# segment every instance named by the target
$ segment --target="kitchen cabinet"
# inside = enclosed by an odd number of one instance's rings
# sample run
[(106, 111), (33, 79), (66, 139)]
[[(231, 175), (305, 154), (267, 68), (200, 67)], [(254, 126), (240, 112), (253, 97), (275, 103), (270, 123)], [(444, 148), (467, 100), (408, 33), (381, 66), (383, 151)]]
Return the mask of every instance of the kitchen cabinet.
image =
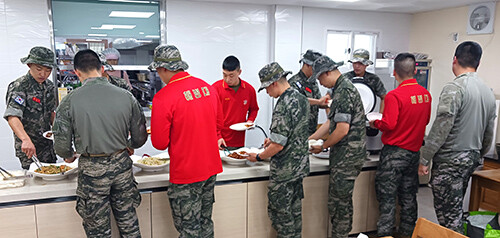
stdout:
[(82, 220), (75, 209), (76, 201), (69, 201), (67, 202), (59, 202), (42, 204), (38, 204), (34, 206), (36, 210), (36, 220), (38, 228), (38, 238), (64, 238), (70, 236), (74, 238), (84, 238), (86, 237), (84, 229), (82, 225)]
[(36, 230), (35, 211), (35, 207), (32, 205), (28, 206), (24, 206), (7, 208), (0, 209), (0, 231), (3, 237), (37, 237)]
[[(36, 222), (38, 229), (38, 238), (67, 238), (69, 235), (73, 238), (84, 238), (86, 237), (84, 229), (82, 224), (82, 220), (75, 209), (76, 201), (69, 201), (67, 202), (59, 202), (43, 204), (38, 204), (34, 206), (36, 210)], [(141, 194), (142, 201), (140, 205), (136, 210), (140, 223), (141, 237), (151, 237), (151, 221), (150, 204), (151, 194)], [(113, 215), (111, 214), (112, 237), (119, 237), (119, 233)]]
[[(214, 229), (215, 237), (220, 238), (231, 238), (246, 237), (246, 232), (247, 226), (246, 222), (247, 216), (247, 183), (237, 183), (239, 184), (219, 185), (215, 187), (215, 202), (213, 208), (212, 219), (214, 222)], [(152, 237), (178, 237), (179, 234), (176, 230), (173, 222), (171, 210), (167, 194), (167, 192), (156, 192), (152, 194), (152, 200), (151, 204), (152, 208)]]

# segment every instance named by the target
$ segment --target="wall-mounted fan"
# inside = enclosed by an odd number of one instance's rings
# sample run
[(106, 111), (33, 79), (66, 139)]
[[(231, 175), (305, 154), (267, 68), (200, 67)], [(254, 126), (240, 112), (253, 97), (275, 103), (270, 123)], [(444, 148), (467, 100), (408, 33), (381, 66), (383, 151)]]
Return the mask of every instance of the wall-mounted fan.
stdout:
[(469, 8), (467, 23), (467, 34), (488, 34), (493, 32), (493, 28), (495, 12), (495, 8), (496, 2), (488, 2), (484, 3), (470, 5)]

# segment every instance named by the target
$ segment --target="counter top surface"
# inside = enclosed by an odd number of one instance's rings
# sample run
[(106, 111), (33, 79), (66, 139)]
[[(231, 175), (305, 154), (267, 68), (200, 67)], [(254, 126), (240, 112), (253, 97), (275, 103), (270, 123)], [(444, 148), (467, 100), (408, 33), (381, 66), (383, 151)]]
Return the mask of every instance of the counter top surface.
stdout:
[[(62, 180), (56, 181), (47, 181), (37, 177), (27, 179), (25, 186), (16, 188), (0, 189), (0, 205), (10, 203), (55, 198), (76, 196), (77, 179), (77, 175), (73, 174)], [(246, 165), (236, 166), (232, 166), (223, 162), (223, 172), (217, 175), (217, 181), (236, 181), (240, 180), (261, 178), (266, 179), (269, 175), (269, 162), (259, 162), (255, 163), (247, 162)], [(160, 188), (168, 186), (169, 182), (169, 174), (167, 170), (156, 172), (145, 172), (134, 166), (133, 171), (140, 190)], [(329, 159), (322, 159), (311, 155), (310, 158), (310, 171), (311, 173), (328, 171)], [(378, 164), (378, 155), (376, 156), (369, 156), (364, 164), (364, 168), (375, 168)]]

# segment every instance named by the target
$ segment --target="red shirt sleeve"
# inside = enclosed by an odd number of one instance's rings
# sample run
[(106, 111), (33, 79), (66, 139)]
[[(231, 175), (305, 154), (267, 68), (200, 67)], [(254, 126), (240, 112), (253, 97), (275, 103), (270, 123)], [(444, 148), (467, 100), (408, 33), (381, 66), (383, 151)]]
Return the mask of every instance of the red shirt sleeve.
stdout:
[(153, 102), (151, 117), (151, 139), (153, 147), (159, 150), (165, 150), (169, 146), (170, 142), (170, 128), (172, 120), (172, 113), (170, 108), (166, 105), (167, 99), (160, 96), (164, 95), (157, 95), (161, 97), (154, 97)]
[(254, 88), (252, 86), (252, 90), (250, 90), (250, 103), (248, 117), (247, 121), (249, 120), (255, 122), (258, 112), (259, 109), (256, 97), (256, 93)]
[(394, 129), (395, 129), (398, 120), (400, 103), (397, 99), (394, 94), (390, 93), (388, 94), (387, 94), (384, 100), (384, 110), (382, 120), (376, 120), (374, 123), (375, 127), (382, 131), (382, 132), (386, 131), (390, 131)]

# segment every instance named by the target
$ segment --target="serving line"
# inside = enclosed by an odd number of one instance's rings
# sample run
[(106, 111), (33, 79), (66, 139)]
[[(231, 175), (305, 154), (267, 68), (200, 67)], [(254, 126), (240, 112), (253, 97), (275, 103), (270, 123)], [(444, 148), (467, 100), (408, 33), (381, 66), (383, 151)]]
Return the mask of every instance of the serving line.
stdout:
[[(39, 178), (28, 178), (24, 187), (4, 189), (0, 190), (0, 207), (5, 206), (17, 206), (12, 203), (19, 203), (28, 202), (37, 203), (37, 200), (61, 198), (68, 197), (72, 197), (76, 196), (77, 178), (77, 174), (71, 174), (65, 179), (57, 181), (46, 181)], [(261, 178), (266, 180), (269, 175), (269, 169), (270, 167), (268, 162), (259, 162), (255, 163), (248, 163), (242, 166), (231, 166), (223, 163), (223, 172), (217, 175), (217, 182), (245, 180)], [(163, 188), (169, 186), (169, 174), (166, 170), (155, 172), (145, 172), (135, 167), (133, 171), (140, 190)], [(310, 155), (310, 173), (324, 172), (328, 173), (328, 159), (320, 159)], [(378, 164), (378, 156), (369, 156), (365, 162), (363, 169), (374, 169)]]

